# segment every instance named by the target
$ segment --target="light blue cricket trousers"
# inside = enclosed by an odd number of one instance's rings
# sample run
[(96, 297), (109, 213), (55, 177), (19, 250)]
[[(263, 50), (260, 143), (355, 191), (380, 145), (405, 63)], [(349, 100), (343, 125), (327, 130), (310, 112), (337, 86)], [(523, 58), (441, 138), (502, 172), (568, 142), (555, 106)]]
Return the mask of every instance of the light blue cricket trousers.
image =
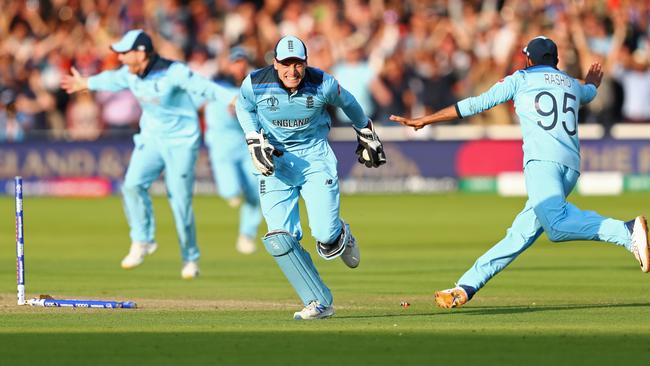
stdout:
[(610, 242), (630, 249), (631, 243), (631, 236), (623, 221), (603, 217), (592, 211), (583, 211), (565, 200), (575, 186), (580, 173), (556, 162), (533, 160), (527, 163), (524, 169), (525, 182), (529, 198), (524, 208), (517, 216), (505, 237), (483, 255), (477, 259), (473, 266), (458, 280), (458, 284), (479, 290), (493, 277), (506, 267), (520, 254), (533, 244), (544, 231), (552, 242), (561, 242), (573, 240), (589, 240)]
[(138, 134), (134, 136), (135, 147), (126, 174), (122, 189), (125, 210), (130, 228), (130, 236), (132, 241), (151, 243), (155, 241), (155, 222), (152, 204), (148, 190), (153, 182), (158, 178), (163, 170), (168, 197), (175, 221), (181, 254), (183, 261), (195, 261), (199, 259), (200, 255), (196, 240), (195, 222), (192, 205), (192, 199), (194, 180), (194, 169), (200, 142), (199, 137), (177, 138), (163, 138)]
[(274, 175), (267, 177), (258, 174), (261, 205), (263, 214), (269, 231), (284, 230), (293, 235), (297, 240), (301, 240), (303, 235), (299, 215), (299, 197), (302, 196), (306, 207), (311, 233), (316, 240), (323, 243), (331, 243), (340, 235), (342, 227), (339, 215), (340, 203), (340, 198), (337, 169), (337, 160), (328, 143), (324, 141), (307, 148), (296, 151), (286, 151), (282, 157), (274, 157), (274, 161), (276, 170)]
[(262, 218), (258, 189), (258, 179), (255, 177), (253, 164), (244, 140), (242, 139), (241, 146), (243, 146), (242, 151), (232, 148), (226, 153), (218, 151), (221, 147), (208, 144), (211, 165), (213, 174), (218, 190), (219, 195), (225, 199), (231, 199), (239, 196), (243, 196), (243, 202), (240, 209), (239, 234), (254, 238), (257, 236), (258, 228)]

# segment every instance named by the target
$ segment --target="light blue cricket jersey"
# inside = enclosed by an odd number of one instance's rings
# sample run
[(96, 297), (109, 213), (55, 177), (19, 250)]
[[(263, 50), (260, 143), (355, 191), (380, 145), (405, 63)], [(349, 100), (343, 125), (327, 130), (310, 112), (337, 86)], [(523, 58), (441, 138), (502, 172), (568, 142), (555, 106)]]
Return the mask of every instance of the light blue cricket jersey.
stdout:
[(520, 70), (502, 80), (480, 95), (459, 101), (456, 105), (457, 111), (461, 117), (467, 117), (479, 113), (505, 101), (514, 100), (515, 109), (521, 125), (523, 139), (524, 165), (531, 160), (539, 160), (556, 162), (580, 172), (580, 152), (577, 123), (579, 105), (589, 103), (596, 95), (596, 87), (591, 84), (583, 84), (561, 71), (549, 66), (540, 65)]
[(165, 59), (154, 54), (147, 68), (142, 75), (131, 74), (126, 65), (116, 70), (105, 71), (88, 79), (88, 89), (93, 90), (116, 91), (129, 88), (141, 105), (142, 111), (140, 122), (141, 136), (179, 137), (198, 138), (200, 134), (198, 120), (196, 100), (200, 99), (217, 100), (224, 97), (226, 90), (222, 87), (194, 73), (184, 64)]
[(216, 101), (207, 104), (205, 110), (206, 126), (205, 139), (208, 144), (216, 147), (219, 156), (232, 156), (242, 152), (248, 158), (248, 150), (243, 130), (237, 119), (236, 115), (231, 112), (230, 107), (231, 101), (239, 95), (239, 88), (229, 80), (224, 79), (215, 81), (225, 89), (223, 97)]
[(326, 140), (331, 126), (330, 117), (325, 108), (328, 104), (340, 107), (358, 129), (367, 127), (368, 119), (360, 105), (348, 91), (341, 87), (335, 78), (319, 69), (307, 66), (305, 76), (295, 93), (291, 93), (283, 86), (273, 65), (252, 72), (247, 76), (242, 85), (236, 107), (238, 119), (245, 133), (264, 130), (271, 144), (280, 150), (299, 150)]

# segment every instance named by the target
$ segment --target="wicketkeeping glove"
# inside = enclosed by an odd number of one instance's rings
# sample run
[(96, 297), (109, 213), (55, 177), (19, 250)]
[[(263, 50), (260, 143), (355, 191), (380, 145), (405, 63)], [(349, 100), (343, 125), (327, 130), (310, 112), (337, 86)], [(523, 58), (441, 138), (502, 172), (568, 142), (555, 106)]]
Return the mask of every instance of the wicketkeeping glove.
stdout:
[(367, 127), (360, 129), (356, 129), (358, 145), (355, 153), (358, 155), (358, 162), (364, 164), (368, 168), (372, 167), (376, 168), (386, 163), (386, 156), (384, 152), (382, 144), (372, 125), (370, 119)]
[(284, 154), (280, 151), (276, 150), (267, 140), (264, 135), (264, 129), (259, 132), (250, 132), (246, 134), (246, 139), (248, 146), (255, 168), (264, 176), (271, 176), (274, 172), (274, 167), (273, 156), (281, 157)]

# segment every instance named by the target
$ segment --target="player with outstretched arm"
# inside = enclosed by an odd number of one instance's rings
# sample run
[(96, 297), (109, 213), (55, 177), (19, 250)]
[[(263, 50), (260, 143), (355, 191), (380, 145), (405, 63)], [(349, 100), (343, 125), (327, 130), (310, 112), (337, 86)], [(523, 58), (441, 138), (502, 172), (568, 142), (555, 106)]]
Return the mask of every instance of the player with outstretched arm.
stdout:
[(140, 122), (140, 132), (133, 137), (135, 145), (122, 187), (125, 210), (130, 228), (131, 245), (129, 253), (121, 262), (121, 266), (126, 269), (134, 268), (142, 263), (146, 255), (153, 253), (157, 247), (155, 239), (155, 225), (152, 203), (148, 190), (164, 169), (166, 187), (176, 226), (183, 264), (181, 274), (183, 279), (191, 279), (199, 275), (198, 261), (200, 254), (196, 239), (195, 222), (192, 205), (194, 178), (194, 169), (200, 145), (200, 133), (196, 102), (200, 99), (217, 100), (227, 94), (224, 88), (192, 72), (185, 64), (161, 58), (154, 50), (152, 41), (148, 34), (141, 30), (131, 30), (111, 46), (123, 66), (116, 70), (105, 71), (90, 77), (83, 77), (73, 67), (71, 75), (65, 75), (61, 82), (62, 88), (71, 93), (86, 90), (98, 90), (117, 91), (128, 88), (138, 100), (143, 110)]
[(435, 292), (435, 300), (439, 307), (448, 308), (461, 306), (471, 299), (488, 281), (502, 270), (531, 245), (544, 231), (552, 242), (561, 242), (575, 240), (588, 240), (609, 242), (625, 248), (634, 254), (644, 272), (650, 272), (650, 258), (647, 233), (647, 223), (645, 217), (639, 216), (627, 222), (601, 216), (593, 211), (583, 211), (565, 200), (575, 186), (580, 173), (580, 157), (577, 116), (580, 105), (588, 103), (595, 97), (603, 75), (599, 63), (592, 64), (585, 77), (584, 84), (557, 69), (558, 59), (557, 47), (551, 39), (540, 36), (530, 41), (523, 51), (526, 56), (526, 67), (505, 78), (477, 97), (470, 97), (430, 115), (415, 119), (391, 116), (392, 120), (417, 130), (429, 124), (467, 117), (481, 112), (506, 101), (513, 100), (522, 129), (524, 157), (524, 175), (528, 198), (524, 208), (517, 216), (504, 238), (479, 258), (474, 264), (458, 281), (455, 288)]
[(266, 250), (272, 255), (303, 303), (304, 309), (293, 314), (296, 320), (308, 320), (326, 318), (334, 315), (333, 298), (328, 287), (324, 284), (309, 255), (299, 243), (303, 236), (298, 209), (299, 196), (303, 197), (307, 211), (312, 236), (316, 239), (318, 255), (328, 260), (340, 257), (349, 268), (356, 268), (360, 260), (359, 247), (347, 224), (339, 216), (340, 203), (337, 160), (327, 140), (331, 122), (326, 110), (327, 105), (339, 106), (350, 119), (357, 134), (359, 161), (369, 167), (378, 167), (386, 162), (383, 147), (371, 123), (358, 103), (350, 93), (340, 86), (336, 79), (319, 69), (307, 66), (307, 49), (301, 40), (293, 36), (285, 36), (276, 44), (274, 65), (253, 71), (243, 82), (237, 104), (237, 117), (245, 133), (253, 163), (258, 171), (261, 206), (269, 231), (263, 239)]

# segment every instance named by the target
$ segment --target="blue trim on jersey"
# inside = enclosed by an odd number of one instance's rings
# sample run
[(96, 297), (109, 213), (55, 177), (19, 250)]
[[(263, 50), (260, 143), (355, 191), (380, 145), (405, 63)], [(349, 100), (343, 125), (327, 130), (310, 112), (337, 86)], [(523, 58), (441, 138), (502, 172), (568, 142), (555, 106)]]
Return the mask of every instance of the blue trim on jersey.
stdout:
[(279, 81), (277, 77), (277, 73), (272, 65), (270, 65), (263, 68), (254, 71), (250, 74), (251, 84), (253, 91), (256, 95), (263, 94), (266, 90), (270, 89), (274, 89), (283, 90)]
[(323, 82), (324, 77), (324, 73), (322, 70), (315, 68), (311, 67), (307, 67), (307, 68), (303, 82), (306, 84), (311, 84), (316, 85), (316, 87), (320, 86)]
[(253, 86), (253, 89), (256, 94), (263, 94), (263, 92), (268, 90), (272, 90), (280, 92), (285, 91), (285, 89), (284, 89), (278, 85), (275, 85), (265, 84), (263, 85), (259, 85)]
[(475, 288), (470, 286), (459, 284), (458, 286), (462, 288), (466, 293), (468, 297), (467, 301), (471, 300), (474, 295), (477, 291)]
[(456, 113), (459, 119), (463, 119), (463, 117), (461, 113), (459, 108), (458, 103), (455, 103), (454, 105)]
[(251, 74), (251, 81), (253, 85), (263, 83), (278, 82), (273, 65), (270, 65), (257, 70), (254, 70)]

